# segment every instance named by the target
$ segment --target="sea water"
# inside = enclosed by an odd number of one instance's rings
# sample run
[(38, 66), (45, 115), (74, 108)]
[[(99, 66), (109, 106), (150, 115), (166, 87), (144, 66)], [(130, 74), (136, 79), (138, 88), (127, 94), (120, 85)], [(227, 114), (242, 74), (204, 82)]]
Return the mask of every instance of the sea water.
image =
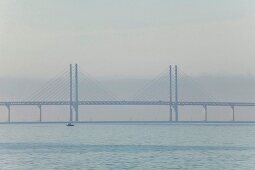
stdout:
[(188, 124), (182, 123), (178, 124), (156, 123), (97, 123), (77, 124), (73, 127), (68, 127), (64, 124), (0, 124), (0, 170), (6, 170), (13, 169), (26, 170), (43, 169), (41, 170), (54, 169), (66, 170), (85, 169), (154, 169), (213, 169), (217, 170), (222, 169), (226, 170), (239, 169), (255, 169), (255, 124), (233, 124), (229, 123), (225, 124)]

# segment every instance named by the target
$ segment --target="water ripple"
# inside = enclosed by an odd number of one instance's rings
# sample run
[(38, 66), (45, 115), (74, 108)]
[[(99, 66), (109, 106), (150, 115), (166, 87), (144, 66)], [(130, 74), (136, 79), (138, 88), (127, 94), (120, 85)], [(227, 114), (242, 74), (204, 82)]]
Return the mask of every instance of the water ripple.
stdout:
[(47, 150), (56, 152), (57, 150), (61, 150), (61, 152), (65, 151), (69, 152), (70, 151), (89, 152), (160, 152), (181, 151), (236, 151), (255, 150), (255, 147), (241, 146), (183, 146), (175, 145), (177, 146), (151, 145), (97, 145), (75, 144), (67, 144), (47, 143), (1, 143), (0, 146), (0, 151), (3, 150)]

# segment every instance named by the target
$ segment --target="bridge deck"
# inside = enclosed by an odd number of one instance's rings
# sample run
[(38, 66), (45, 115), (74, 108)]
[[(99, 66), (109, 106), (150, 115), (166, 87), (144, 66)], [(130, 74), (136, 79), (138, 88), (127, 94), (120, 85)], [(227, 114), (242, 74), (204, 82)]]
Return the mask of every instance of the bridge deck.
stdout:
[[(170, 103), (169, 101), (128, 101), (122, 100), (124, 101), (79, 101), (79, 105), (170, 105)], [(178, 104), (180, 106), (190, 106), (194, 105), (203, 106), (255, 106), (255, 103), (249, 102), (195, 102), (183, 101), (179, 101)], [(7, 102), (0, 102), (0, 105), (8, 106), (9, 105), (70, 105), (70, 102), (68, 101), (11, 101)], [(171, 104), (174, 105), (177, 103), (173, 102)]]

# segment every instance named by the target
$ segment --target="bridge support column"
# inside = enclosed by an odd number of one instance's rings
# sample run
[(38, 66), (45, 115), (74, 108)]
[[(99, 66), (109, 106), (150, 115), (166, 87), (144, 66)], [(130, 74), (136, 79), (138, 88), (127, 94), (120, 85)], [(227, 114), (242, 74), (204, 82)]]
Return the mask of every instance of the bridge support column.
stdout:
[(178, 78), (177, 65), (175, 65), (175, 121), (178, 121), (179, 117), (178, 119), (179, 114), (178, 109)]
[(231, 106), (232, 112), (232, 121), (235, 121), (235, 107), (233, 106)]
[(70, 71), (69, 69), (70, 73), (70, 78), (69, 76), (70, 80), (70, 99), (69, 104), (70, 102), (69, 108), (70, 106), (69, 110), (70, 108), (70, 116), (69, 121), (72, 122), (73, 120), (73, 119), (72, 115), (73, 117), (72, 112), (73, 103), (72, 98), (73, 98), (72, 93), (72, 64), (70, 64)]
[(76, 63), (75, 66), (75, 103), (74, 107), (75, 109), (76, 117), (75, 118), (77, 119), (75, 119), (77, 123), (79, 120), (79, 104), (78, 91), (79, 93), (78, 88), (78, 67)]
[(172, 67), (170, 64), (169, 69), (169, 110), (170, 114), (169, 117), (169, 121), (172, 121)]
[(10, 124), (10, 120), (11, 116), (10, 118), (11, 114), (10, 116), (11, 110), (10, 105), (6, 105), (6, 107), (8, 111), (8, 121)]
[(202, 106), (204, 107), (205, 115), (205, 120), (206, 122), (208, 118), (207, 117), (207, 105)]
[(42, 106), (40, 105), (38, 105), (39, 111), (39, 122), (42, 122)]

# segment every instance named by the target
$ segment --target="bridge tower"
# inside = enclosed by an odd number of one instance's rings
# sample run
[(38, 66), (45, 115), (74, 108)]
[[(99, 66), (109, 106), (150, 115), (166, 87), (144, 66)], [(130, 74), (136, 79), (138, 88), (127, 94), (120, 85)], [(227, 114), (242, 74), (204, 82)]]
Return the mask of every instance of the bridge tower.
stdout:
[(79, 98), (78, 93), (79, 93), (78, 88), (78, 66), (79, 65), (75, 64), (75, 99), (74, 108), (76, 116), (75, 119), (77, 123), (79, 120), (79, 100), (78, 96)]
[(178, 69), (176, 64), (175, 67), (175, 120), (177, 123), (178, 119), (178, 113), (179, 115), (178, 110)]
[(69, 85), (70, 89), (70, 117), (69, 121), (72, 122), (73, 120), (73, 115), (72, 110), (73, 104), (72, 97), (73, 99), (72, 92), (72, 64), (70, 64), (69, 75), (70, 73), (69, 77), (70, 75), (69, 79), (70, 77), (70, 87)]
[(169, 109), (170, 114), (169, 117), (169, 121), (172, 121), (172, 67), (170, 64), (169, 69), (169, 107), (170, 111)]

